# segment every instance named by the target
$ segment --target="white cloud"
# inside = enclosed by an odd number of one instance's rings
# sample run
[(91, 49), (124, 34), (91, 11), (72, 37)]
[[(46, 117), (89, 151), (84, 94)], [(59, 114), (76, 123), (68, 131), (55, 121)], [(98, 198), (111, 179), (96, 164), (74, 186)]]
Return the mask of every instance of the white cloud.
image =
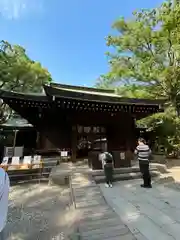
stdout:
[(0, 16), (9, 19), (18, 19), (30, 14), (33, 14), (41, 12), (43, 8), (43, 0), (0, 0)]

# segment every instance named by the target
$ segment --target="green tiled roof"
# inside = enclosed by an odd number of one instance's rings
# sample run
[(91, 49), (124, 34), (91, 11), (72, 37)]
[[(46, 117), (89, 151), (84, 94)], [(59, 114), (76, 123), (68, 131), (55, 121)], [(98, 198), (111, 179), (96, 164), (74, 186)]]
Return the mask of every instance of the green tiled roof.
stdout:
[(93, 91), (89, 89), (90, 90), (78, 89), (73, 89), (67, 88), (55, 87), (61, 90), (72, 92), (76, 92), (81, 93), (95, 95), (103, 96), (114, 97), (118, 97), (120, 98), (121, 96), (117, 94), (114, 93), (116, 92), (112, 93), (103, 91), (105, 92), (101, 92), (95, 89), (95, 91), (93, 88)]

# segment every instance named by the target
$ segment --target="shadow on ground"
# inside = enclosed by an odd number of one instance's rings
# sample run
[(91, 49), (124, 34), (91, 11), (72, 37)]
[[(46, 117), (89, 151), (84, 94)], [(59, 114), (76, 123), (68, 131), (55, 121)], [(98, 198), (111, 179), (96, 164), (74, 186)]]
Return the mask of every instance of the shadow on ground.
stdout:
[(75, 230), (76, 212), (72, 209), (70, 195), (68, 187), (62, 187), (53, 185), (49, 186), (49, 185), (45, 183), (41, 183), (35, 184), (24, 184), (18, 185), (11, 187), (9, 208), (8, 219), (5, 231), (7, 240), (30, 240), (35, 239), (42, 240), (59, 239), (58, 236), (65, 236), (69, 234)]
[(167, 164), (166, 163), (167, 168), (178, 167), (180, 167), (180, 159), (168, 159)]

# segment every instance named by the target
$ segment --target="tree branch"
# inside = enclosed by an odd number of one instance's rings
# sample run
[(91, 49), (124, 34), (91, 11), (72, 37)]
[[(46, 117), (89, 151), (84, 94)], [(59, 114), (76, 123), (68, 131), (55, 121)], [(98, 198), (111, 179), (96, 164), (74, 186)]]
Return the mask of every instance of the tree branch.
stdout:
[(5, 82), (3, 82), (0, 86), (1, 89), (5, 84)]
[(174, 53), (172, 49), (172, 45), (173, 47), (171, 39), (171, 34), (169, 30), (168, 31), (168, 39), (167, 39), (169, 46), (168, 51), (169, 65), (172, 66), (174, 65), (174, 60), (175, 58)]
[(152, 49), (152, 45), (145, 37), (144, 39), (146, 43), (147, 44), (143, 46), (147, 49), (145, 50), (148, 50), (150, 52), (153, 57), (154, 57), (154, 53)]

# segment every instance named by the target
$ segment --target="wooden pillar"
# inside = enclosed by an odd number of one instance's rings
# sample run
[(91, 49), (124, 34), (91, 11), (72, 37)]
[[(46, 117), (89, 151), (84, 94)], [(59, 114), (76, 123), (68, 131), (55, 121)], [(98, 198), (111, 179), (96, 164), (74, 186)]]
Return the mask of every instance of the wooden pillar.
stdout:
[(131, 146), (130, 146), (132, 151), (134, 152), (134, 150), (136, 146), (136, 140), (137, 142), (136, 135), (136, 120), (132, 115), (131, 122), (131, 130), (130, 135), (131, 133)]
[(16, 142), (17, 138), (18, 130), (14, 130), (14, 134), (13, 147), (13, 156), (15, 156), (15, 152)]
[(72, 128), (72, 132), (71, 145), (71, 158), (72, 162), (76, 162), (76, 158), (77, 144), (77, 127), (75, 124)]

